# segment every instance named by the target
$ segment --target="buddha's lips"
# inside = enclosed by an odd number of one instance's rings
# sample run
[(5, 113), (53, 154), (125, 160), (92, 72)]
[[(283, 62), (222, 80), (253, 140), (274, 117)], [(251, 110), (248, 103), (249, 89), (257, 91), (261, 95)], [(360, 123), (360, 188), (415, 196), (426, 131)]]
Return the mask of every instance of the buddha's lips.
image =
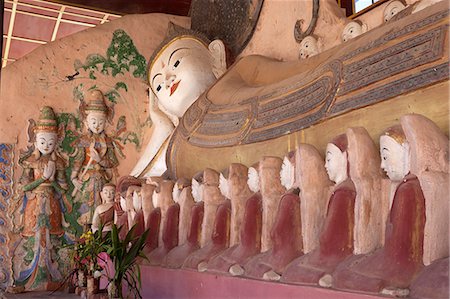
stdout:
[(170, 96), (175, 92), (180, 82), (181, 81), (179, 81), (175, 83), (171, 86), (170, 91)]

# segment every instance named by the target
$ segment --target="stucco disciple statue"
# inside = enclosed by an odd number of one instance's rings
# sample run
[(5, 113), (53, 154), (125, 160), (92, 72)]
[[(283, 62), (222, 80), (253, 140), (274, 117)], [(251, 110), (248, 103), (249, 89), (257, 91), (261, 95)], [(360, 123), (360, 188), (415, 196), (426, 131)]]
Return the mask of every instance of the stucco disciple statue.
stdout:
[(80, 137), (76, 146), (76, 150), (74, 154), (74, 164), (70, 178), (74, 186), (74, 190), (72, 196), (75, 202), (80, 202), (78, 223), (81, 225), (90, 224), (96, 207), (101, 204), (101, 200), (100, 193), (104, 184), (109, 183), (113, 178), (113, 169), (119, 164), (115, 153), (113, 140), (105, 133), (106, 122), (111, 121), (112, 115), (112, 109), (106, 105), (104, 96), (100, 90), (94, 90), (89, 93), (87, 100), (87, 104), (81, 103), (80, 108), (80, 112), (85, 122), (87, 129), (87, 133)]
[(101, 204), (95, 209), (92, 222), (92, 231), (95, 232), (99, 229), (100, 223), (103, 227), (102, 231), (105, 232), (111, 231), (114, 220), (114, 209), (115, 191), (116, 187), (114, 184), (108, 183), (103, 186), (101, 193), (102, 204)]
[(14, 261), (14, 269), (16, 273), (15, 286), (21, 286), (28, 290), (44, 290), (55, 289), (63, 278), (62, 274), (59, 268), (58, 259), (56, 248), (61, 242), (60, 238), (65, 234), (62, 225), (64, 211), (72, 209), (64, 194), (68, 188), (64, 173), (66, 162), (57, 154), (56, 149), (58, 142), (58, 126), (55, 114), (51, 107), (45, 106), (40, 111), (39, 119), (33, 130), (28, 131), (35, 136), (29, 136), (31, 140), (34, 139), (34, 147), (29, 147), (29, 151), (21, 155), (19, 163), (23, 170), (19, 183), (19, 188), (23, 202), (21, 213), (23, 212), (21, 234), (24, 238), (18, 246), (23, 246), (25, 256), (16, 255)]

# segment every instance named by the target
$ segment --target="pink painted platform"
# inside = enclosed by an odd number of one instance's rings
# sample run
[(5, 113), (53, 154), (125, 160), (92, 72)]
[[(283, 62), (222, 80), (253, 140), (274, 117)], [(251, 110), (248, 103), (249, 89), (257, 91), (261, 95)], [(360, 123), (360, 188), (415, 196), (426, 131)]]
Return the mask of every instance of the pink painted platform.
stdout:
[(236, 277), (220, 276), (212, 274), (186, 270), (177, 270), (158, 267), (146, 266), (141, 266), (142, 284), (142, 294), (143, 298), (168, 299), (168, 298), (223, 299), (248, 299), (253, 298), (262, 299), (266, 298), (271, 299), (297, 298), (308, 299), (378, 299), (387, 297), (345, 292), (317, 287), (292, 285), (288, 284), (269, 282)]

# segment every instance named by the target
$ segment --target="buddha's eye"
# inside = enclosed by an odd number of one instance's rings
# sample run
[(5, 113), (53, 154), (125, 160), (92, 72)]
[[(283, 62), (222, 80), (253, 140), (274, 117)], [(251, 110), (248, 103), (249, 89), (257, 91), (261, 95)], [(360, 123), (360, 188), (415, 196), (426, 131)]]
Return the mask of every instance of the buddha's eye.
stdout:
[(162, 87), (161, 88), (161, 84), (159, 84), (156, 89), (157, 93), (158, 92), (160, 91)]
[(174, 64), (174, 68), (178, 67), (179, 63), (180, 65), (180, 60), (177, 60)]
[(305, 47), (308, 48), (308, 44), (306, 44)]
[(353, 30), (351, 28), (350, 33), (353, 33)]

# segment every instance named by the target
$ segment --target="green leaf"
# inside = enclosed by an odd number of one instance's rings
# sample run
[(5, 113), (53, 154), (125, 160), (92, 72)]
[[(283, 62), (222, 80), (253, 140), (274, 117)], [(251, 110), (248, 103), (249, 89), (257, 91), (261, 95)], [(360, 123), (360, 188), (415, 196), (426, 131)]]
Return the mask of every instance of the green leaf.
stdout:
[(128, 92), (128, 88), (126, 84), (123, 82), (117, 82), (114, 88), (117, 90), (120, 90), (118, 89), (122, 88), (127, 92)]

